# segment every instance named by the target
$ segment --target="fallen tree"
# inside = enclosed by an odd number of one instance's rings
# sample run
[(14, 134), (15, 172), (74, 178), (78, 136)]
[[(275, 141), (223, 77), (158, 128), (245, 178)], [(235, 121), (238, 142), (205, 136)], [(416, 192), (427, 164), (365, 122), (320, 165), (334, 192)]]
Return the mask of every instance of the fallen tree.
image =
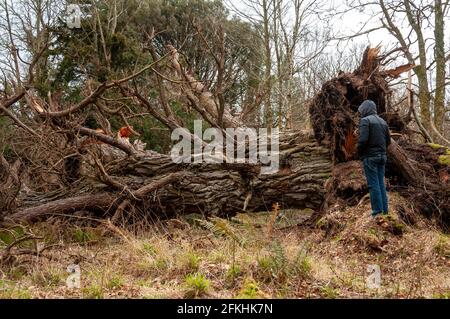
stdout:
[[(150, 152), (128, 157), (123, 155), (121, 159), (107, 166), (108, 176), (103, 176), (103, 181), (95, 187), (83, 188), (83, 194), (60, 198), (47, 203), (44, 195), (27, 202), (28, 207), (9, 216), (8, 220), (16, 222), (21, 221), (32, 222), (56, 214), (65, 214), (80, 211), (92, 211), (116, 219), (123, 214), (138, 213), (161, 217), (170, 217), (178, 214), (199, 213), (206, 215), (232, 215), (243, 211), (270, 210), (272, 204), (277, 202), (287, 207), (320, 209), (325, 197), (324, 183), (331, 175), (331, 163), (328, 149), (317, 145), (311, 136), (293, 132), (287, 140), (281, 141), (280, 154), (282, 166), (279, 172), (274, 174), (260, 174), (260, 166), (247, 164), (175, 164), (169, 156)], [(44, 205), (35, 205), (44, 201)]]
[[(79, 126), (65, 128), (81, 142), (77, 147), (79, 154), (70, 161), (77, 169), (78, 182), (58, 194), (21, 195), (18, 209), (5, 215), (5, 220), (15, 222), (33, 222), (56, 214), (73, 214), (80, 211), (92, 213), (116, 220), (136, 215), (163, 218), (180, 214), (195, 213), (229, 216), (243, 211), (270, 210), (273, 203), (278, 203), (285, 208), (311, 208), (319, 213), (328, 204), (339, 199), (349, 204), (355, 204), (367, 191), (356, 153), (358, 119), (357, 108), (364, 99), (372, 99), (377, 103), (379, 114), (386, 119), (393, 132), (398, 133), (389, 150), (389, 160), (387, 172), (390, 191), (398, 191), (416, 204), (417, 210), (429, 216), (437, 217), (444, 226), (449, 224), (450, 208), (448, 179), (442, 178), (450, 173), (448, 168), (429, 163), (429, 157), (419, 156), (425, 152), (437, 158), (442, 150), (420, 147), (406, 136), (408, 119), (400, 116), (390, 105), (390, 91), (386, 78), (395, 76), (413, 66), (403, 66), (394, 70), (381, 71), (378, 49), (368, 48), (358, 69), (351, 73), (342, 73), (324, 84), (321, 91), (311, 101), (309, 107), (314, 136), (310, 133), (285, 131), (280, 134), (280, 169), (278, 173), (267, 175), (261, 174), (261, 164), (175, 164), (168, 155), (140, 150), (126, 140), (112, 137), (105, 133)], [(242, 117), (232, 115), (231, 110), (217, 108), (216, 97), (180, 65), (177, 51), (169, 46), (173, 80), (192, 107), (213, 127), (246, 127)], [(124, 97), (130, 98), (169, 128), (173, 129), (181, 127), (181, 122), (165, 103), (165, 113), (156, 110), (145, 96), (126, 82), (133, 77), (128, 77), (122, 80), (102, 84), (80, 105), (72, 107), (63, 112), (65, 116), (78, 111), (97, 98), (105, 88), (117, 87)], [(37, 99), (30, 98), (29, 102), (42, 118), (61, 118), (61, 112), (47, 112)], [(167, 92), (160, 86), (160, 94), (162, 102)], [(84, 143), (87, 138), (100, 143)], [(83, 175), (78, 168), (87, 167)]]

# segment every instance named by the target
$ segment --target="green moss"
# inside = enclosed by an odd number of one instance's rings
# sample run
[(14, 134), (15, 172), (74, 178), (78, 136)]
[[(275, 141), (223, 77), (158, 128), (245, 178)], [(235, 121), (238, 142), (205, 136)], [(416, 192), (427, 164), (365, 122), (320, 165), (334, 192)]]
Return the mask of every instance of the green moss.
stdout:
[(253, 299), (260, 298), (262, 297), (259, 286), (255, 280), (251, 278), (247, 278), (244, 282), (242, 287), (239, 293), (236, 297), (238, 299)]
[(5, 245), (9, 245), (11, 244), (19, 238), (23, 237), (25, 234), (25, 230), (21, 227), (13, 227), (15, 228), (7, 229), (0, 231), (0, 243), (4, 244)]
[(324, 217), (320, 218), (316, 223), (316, 227), (320, 229), (326, 228), (325, 227), (327, 224), (326, 218)]
[(436, 149), (445, 148), (445, 147), (439, 144), (433, 143), (427, 143), (427, 145), (434, 149)]
[(450, 299), (450, 291), (442, 293), (437, 293), (433, 295), (433, 299)]
[[(450, 155), (445, 155), (440, 155), (438, 159), (438, 163), (442, 165), (450, 166)], [(450, 152), (448, 151), (447, 151), (447, 154)]]
[(449, 149), (444, 146), (438, 144), (428, 143), (428, 145), (434, 149), (444, 149), (444, 153), (438, 157), (438, 163), (445, 166), (450, 166), (450, 149)]

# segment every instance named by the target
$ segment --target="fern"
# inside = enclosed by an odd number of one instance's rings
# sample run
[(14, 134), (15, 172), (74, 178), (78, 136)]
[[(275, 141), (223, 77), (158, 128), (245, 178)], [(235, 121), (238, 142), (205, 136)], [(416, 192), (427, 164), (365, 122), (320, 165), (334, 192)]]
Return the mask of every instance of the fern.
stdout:
[(285, 281), (290, 277), (300, 276), (303, 280), (309, 276), (311, 269), (311, 261), (306, 252), (302, 247), (294, 258), (289, 258), (285, 250), (285, 249), (279, 241), (275, 241), (272, 246), (268, 256), (264, 257), (258, 259), (258, 265), (262, 279), (270, 281), (276, 278), (280, 283)]
[(276, 240), (273, 245), (273, 251), (272, 258), (273, 256), (274, 265), (277, 270), (283, 270), (288, 265), (289, 261), (286, 255), (285, 250), (281, 244), (280, 241)]

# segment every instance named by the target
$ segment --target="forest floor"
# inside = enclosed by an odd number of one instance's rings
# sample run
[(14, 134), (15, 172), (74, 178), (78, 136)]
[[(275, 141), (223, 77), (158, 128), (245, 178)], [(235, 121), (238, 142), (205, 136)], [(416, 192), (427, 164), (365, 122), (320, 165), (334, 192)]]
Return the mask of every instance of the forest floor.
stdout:
[[(241, 215), (232, 220), (214, 219), (209, 221), (185, 218), (141, 226), (131, 232), (104, 222), (96, 225), (92, 222), (77, 223), (58, 220), (35, 225), (30, 228), (17, 228), (0, 231), (0, 251), (17, 238), (27, 233), (40, 238), (29, 242), (25, 241), (11, 249), (9, 257), (4, 259), (0, 269), (0, 298), (185, 298), (189, 297), (214, 298), (450, 298), (450, 238), (424, 219), (407, 215), (408, 203), (398, 195), (390, 193), (392, 211), (389, 216), (377, 222), (369, 216), (369, 204), (367, 199), (356, 206), (347, 208), (331, 207), (330, 213), (311, 226), (293, 226), (283, 222), (284, 212), (274, 208), (272, 212), (258, 215)], [(80, 266), (80, 288), (67, 288), (66, 281), (69, 275), (66, 268), (73, 263)], [(371, 287), (369, 265), (380, 265), (381, 279), (379, 288)], [(38, 255), (13, 255), (24, 249), (38, 248), (54, 244)]]

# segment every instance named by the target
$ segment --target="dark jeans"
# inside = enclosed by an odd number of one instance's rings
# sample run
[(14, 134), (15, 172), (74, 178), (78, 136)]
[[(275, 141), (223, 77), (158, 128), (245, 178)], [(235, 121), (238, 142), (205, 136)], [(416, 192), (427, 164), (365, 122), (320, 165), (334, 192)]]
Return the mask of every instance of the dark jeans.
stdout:
[(385, 167), (387, 160), (387, 156), (382, 154), (373, 156), (367, 157), (363, 159), (363, 163), (365, 174), (369, 188), (372, 211), (373, 216), (381, 213), (388, 214), (388, 202), (384, 180), (385, 171)]

